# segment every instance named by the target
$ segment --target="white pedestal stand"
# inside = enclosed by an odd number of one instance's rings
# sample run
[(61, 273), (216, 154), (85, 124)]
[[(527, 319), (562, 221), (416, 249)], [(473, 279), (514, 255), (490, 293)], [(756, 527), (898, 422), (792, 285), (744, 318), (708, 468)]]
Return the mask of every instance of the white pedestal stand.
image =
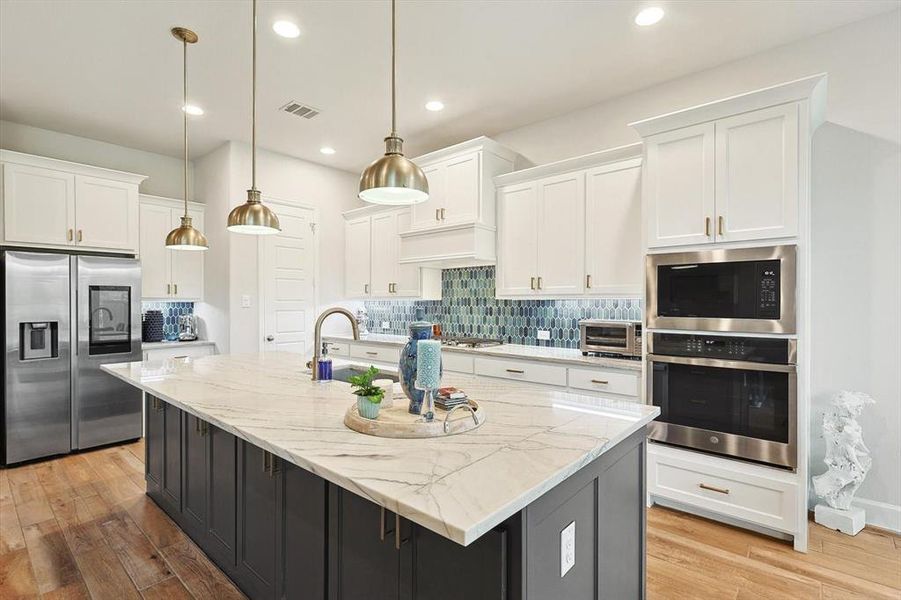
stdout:
[(853, 507), (849, 510), (842, 510), (833, 508), (825, 504), (817, 504), (815, 507), (815, 522), (828, 528), (853, 536), (860, 532), (865, 525), (865, 509)]

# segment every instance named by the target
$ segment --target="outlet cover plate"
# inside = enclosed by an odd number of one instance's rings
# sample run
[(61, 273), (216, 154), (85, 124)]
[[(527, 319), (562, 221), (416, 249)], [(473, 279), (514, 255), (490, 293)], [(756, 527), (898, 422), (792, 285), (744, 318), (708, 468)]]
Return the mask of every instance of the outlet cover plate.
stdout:
[(575, 565), (575, 520), (561, 531), (560, 538), (560, 578), (564, 577)]
[(548, 330), (543, 330), (539, 329), (537, 332), (537, 339), (540, 340), (550, 340), (550, 331)]
[(381, 324), (381, 328), (386, 330), (390, 328), (390, 322), (388, 321), (382, 321)]

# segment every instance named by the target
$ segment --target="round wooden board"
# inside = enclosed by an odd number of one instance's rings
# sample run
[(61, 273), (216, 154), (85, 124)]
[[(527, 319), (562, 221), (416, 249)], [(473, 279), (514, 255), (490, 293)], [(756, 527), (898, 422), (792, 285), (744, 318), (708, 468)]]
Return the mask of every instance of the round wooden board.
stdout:
[(486, 419), (485, 411), (476, 401), (468, 400), (475, 411), (477, 422), (473, 421), (472, 414), (464, 409), (455, 410), (449, 422), (448, 433), (444, 432), (444, 420), (449, 412), (436, 406), (434, 420), (430, 422), (419, 422), (420, 416), (408, 413), (409, 402), (404, 395), (394, 399), (394, 405), (389, 408), (381, 408), (377, 419), (366, 419), (359, 414), (356, 402), (348, 408), (343, 423), (349, 428), (363, 434), (389, 438), (421, 438), (442, 437), (463, 433), (478, 428)]

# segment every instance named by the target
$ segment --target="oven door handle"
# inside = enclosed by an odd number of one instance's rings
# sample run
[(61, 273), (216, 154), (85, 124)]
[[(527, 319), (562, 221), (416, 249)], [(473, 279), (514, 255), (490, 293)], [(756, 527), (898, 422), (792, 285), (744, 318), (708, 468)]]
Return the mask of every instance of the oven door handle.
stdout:
[(774, 364), (718, 359), (688, 357), (670, 356), (655, 354), (648, 354), (648, 363), (656, 363), (681, 364), (686, 365), (757, 371), (788, 373), (796, 373), (796, 365), (788, 364)]

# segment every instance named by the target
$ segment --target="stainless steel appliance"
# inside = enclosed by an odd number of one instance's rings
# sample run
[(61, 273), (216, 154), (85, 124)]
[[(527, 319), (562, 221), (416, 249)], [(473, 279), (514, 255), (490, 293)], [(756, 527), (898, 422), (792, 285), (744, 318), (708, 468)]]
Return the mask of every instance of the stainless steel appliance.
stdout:
[(642, 326), (640, 322), (622, 321), (610, 321), (589, 319), (579, 321), (580, 335), (580, 349), (583, 356), (594, 354), (634, 359), (640, 359), (642, 354)]
[(140, 331), (140, 297), (141, 271), (137, 260), (125, 258), (5, 251), (0, 254), (2, 293), (4, 299), (3, 332), (5, 343), (2, 397), (2, 464), (10, 464), (84, 448), (141, 437), (141, 393), (98, 369), (102, 363), (141, 360)]
[(192, 313), (178, 316), (178, 339), (181, 341), (195, 341), (198, 337), (196, 319)]
[(796, 341), (788, 339), (654, 332), (648, 340), (648, 401), (661, 409), (661, 414), (650, 426), (649, 438), (656, 441), (794, 469), (797, 465), (796, 421), (797, 409)]
[(762, 333), (795, 333), (796, 246), (783, 245), (761, 248), (729, 249), (648, 255), (646, 264), (647, 316), (646, 322), (649, 329), (670, 329)]

